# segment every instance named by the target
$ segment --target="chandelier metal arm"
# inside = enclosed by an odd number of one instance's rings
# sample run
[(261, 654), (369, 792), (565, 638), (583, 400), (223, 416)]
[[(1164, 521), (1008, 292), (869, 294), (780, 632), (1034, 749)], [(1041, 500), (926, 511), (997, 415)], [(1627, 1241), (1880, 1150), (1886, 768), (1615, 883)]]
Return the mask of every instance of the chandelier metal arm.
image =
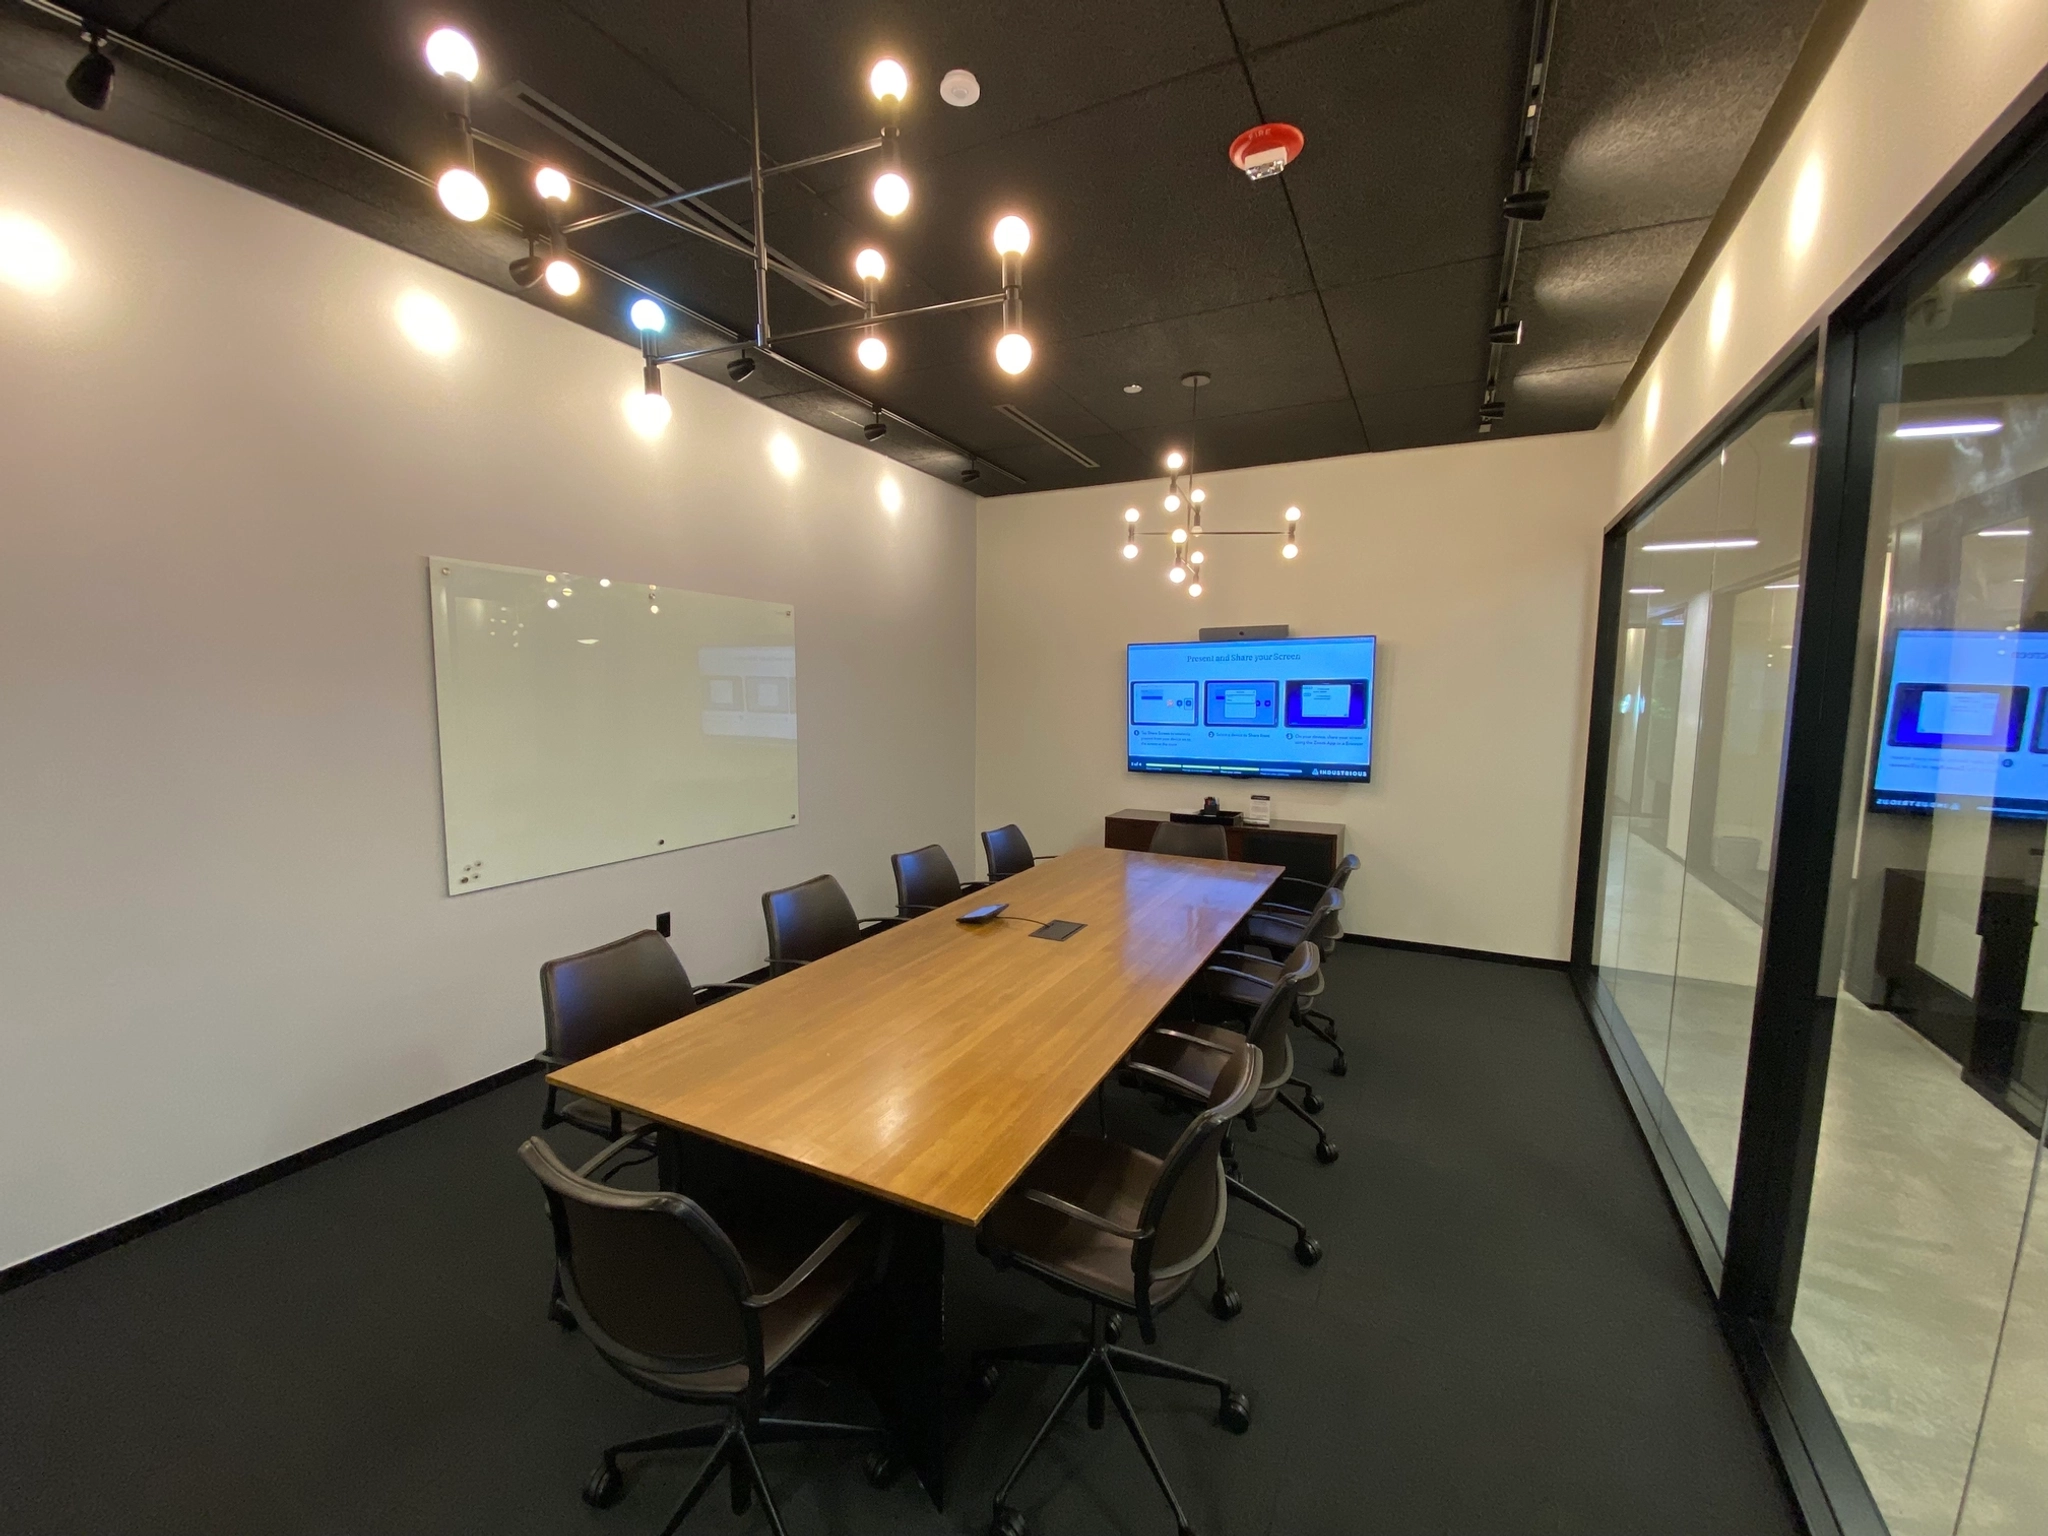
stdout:
[(880, 313), (851, 320), (779, 333), (776, 340), (785, 341), (859, 328), (905, 318), (980, 308), (1003, 304), (1008, 296), (1002, 292), (967, 299), (941, 302), (902, 310)]
[[(641, 213), (653, 212), (700, 199), (721, 192), (749, 186), (752, 178), (748, 173), (640, 204), (634, 203), (568, 223), (564, 227), (564, 233), (573, 233)], [(770, 177), (811, 167), (879, 149), (886, 141), (876, 137), (856, 144), (789, 162), (763, 166), (763, 177)]]

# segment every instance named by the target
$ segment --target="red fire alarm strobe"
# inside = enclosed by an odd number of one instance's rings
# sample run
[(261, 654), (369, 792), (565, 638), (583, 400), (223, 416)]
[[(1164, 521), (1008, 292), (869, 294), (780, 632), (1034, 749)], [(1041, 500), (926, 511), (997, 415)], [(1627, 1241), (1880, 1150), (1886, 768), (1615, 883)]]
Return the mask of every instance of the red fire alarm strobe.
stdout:
[(1229, 159), (1253, 181), (1280, 174), (1289, 162), (1300, 156), (1306, 139), (1299, 129), (1284, 123), (1265, 123), (1246, 130), (1230, 144)]

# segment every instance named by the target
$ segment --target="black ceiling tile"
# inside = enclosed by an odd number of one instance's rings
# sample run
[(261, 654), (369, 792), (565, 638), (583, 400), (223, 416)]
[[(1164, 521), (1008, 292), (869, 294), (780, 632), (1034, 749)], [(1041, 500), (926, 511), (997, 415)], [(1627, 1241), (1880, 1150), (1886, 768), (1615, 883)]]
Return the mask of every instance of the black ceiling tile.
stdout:
[(1509, 411), (1498, 430), (1504, 435), (1526, 435), (1537, 432), (1583, 430), (1599, 425), (1632, 364), (1632, 358), (1620, 362), (1530, 370), (1516, 375), (1504, 392)]
[(1508, 367), (1517, 373), (1541, 368), (1634, 360), (1704, 232), (1705, 221), (1691, 221), (1594, 237), (1526, 252), (1518, 272), (1514, 311), (1524, 322), (1524, 343), (1510, 351)]
[(1510, 178), (1520, 81), (1526, 65), (1527, 33), (1520, 6), (1495, 0), (1434, 0), (1259, 55), (1252, 67), (1266, 114), (1299, 126), (1307, 137), (1303, 156), (1278, 179), (1246, 185), (1252, 197), (1291, 196), (1319, 283), (1329, 286), (1483, 257), (1501, 244), (1500, 198)]
[(1414, 0), (1221, 0), (1242, 46), (1251, 53), (1293, 41), (1321, 35), (1361, 21), (1384, 11), (1408, 7)]
[(1477, 413), (1483, 391), (1480, 381), (1441, 385), (1361, 398), (1358, 403), (1374, 451), (1382, 451), (1476, 440)]
[(1488, 331), (1496, 293), (1498, 259), (1491, 257), (1327, 290), (1324, 299), (1352, 387), (1361, 397), (1476, 380), (1485, 376)]
[(1190, 434), (1154, 429), (1150, 436), (1135, 434), (1145, 458), (1156, 474), (1166, 449), (1191, 440), (1198, 468), (1217, 470), (1366, 451), (1368, 445), (1352, 401), (1345, 399), (1240, 414), (1201, 421)]
[(1786, 78), (1819, 5), (1819, 0), (1691, 0), (1681, 5), (1644, 5), (1638, 0), (1574, 0), (1560, 8), (1552, 69), (1538, 149), (1538, 182), (1554, 192), (1546, 219), (1528, 232), (1531, 244), (1545, 244), (1618, 229), (1709, 217), (1717, 207)]
[[(1198, 403), (1201, 416), (1219, 416), (1343, 398), (1348, 392), (1315, 294), (1307, 293), (1074, 338), (1062, 344), (1056, 373), (1060, 383), (1104, 422), (1121, 429), (1155, 426), (1180, 427)], [(1200, 402), (1179, 381), (1190, 371), (1208, 372), (1211, 381), (1200, 389)], [(1132, 381), (1144, 386), (1137, 395), (1124, 392)]]

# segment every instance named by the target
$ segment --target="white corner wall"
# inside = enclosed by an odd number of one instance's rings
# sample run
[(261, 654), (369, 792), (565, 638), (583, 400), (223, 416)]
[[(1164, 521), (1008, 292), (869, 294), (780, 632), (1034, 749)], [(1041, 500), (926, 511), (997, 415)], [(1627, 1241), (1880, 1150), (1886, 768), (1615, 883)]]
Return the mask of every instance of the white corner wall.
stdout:
[(1624, 507), (1737, 398), (1848, 296), (2040, 97), (2048, 64), (2048, 5), (2039, 0), (1867, 0), (1835, 60), (1714, 266), (1616, 421), (1618, 475), (1614, 510)]
[[(760, 890), (831, 870), (866, 914), (894, 909), (887, 854), (938, 839), (965, 869), (973, 860), (974, 498), (695, 378), (667, 373), (677, 419), (658, 444), (631, 435), (620, 409), (640, 370), (632, 349), (370, 240), (0, 98), (0, 213), (37, 220), (68, 252), (69, 279), (43, 297), (0, 283), (0, 526), (6, 558), (0, 617), (0, 1042), (0, 1266), (55, 1247), (520, 1061), (540, 1046), (539, 963), (674, 915), (677, 948), (697, 979), (721, 979), (761, 960)], [(444, 889), (425, 555), (430, 552), (793, 602), (804, 678), (800, 827), (450, 899)], [(395, 328), (394, 303), (415, 288), (447, 304), (462, 340), (445, 359), (421, 354)], [(802, 466), (787, 479), (769, 468), (768, 443), (791, 439)]]
[[(1610, 511), (1611, 434), (1580, 434), (1328, 459), (1205, 475), (1211, 527), (1277, 527), (1285, 505), (1303, 507), (1298, 561), (1279, 560), (1276, 541), (1218, 540), (1211, 546), (1206, 594), (1194, 600), (1165, 580), (1165, 540), (1147, 538), (1141, 560), (1119, 557), (1121, 510), (1139, 500), (1159, 528), (1163, 481), (1013, 496), (982, 503), (978, 544), (977, 821), (982, 828), (1017, 821), (1040, 852), (1102, 842), (1102, 816), (1124, 807), (1192, 808), (1206, 793), (1240, 809), (1254, 786), (1271, 792), (1276, 818), (1343, 822), (1364, 863), (1345, 916), (1352, 932), (1555, 959), (1568, 952), (1601, 528)], [(1139, 774), (1125, 771), (1124, 645), (1193, 638), (1201, 625), (1285, 623), (1303, 635), (1375, 633), (1381, 641), (1374, 782), (1352, 786)]]

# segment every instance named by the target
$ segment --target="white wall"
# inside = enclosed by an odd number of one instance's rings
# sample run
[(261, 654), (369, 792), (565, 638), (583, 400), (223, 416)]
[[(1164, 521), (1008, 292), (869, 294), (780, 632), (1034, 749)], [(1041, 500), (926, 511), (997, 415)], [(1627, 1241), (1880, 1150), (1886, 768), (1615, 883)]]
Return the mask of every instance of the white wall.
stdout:
[[(69, 281), (41, 298), (0, 282), (0, 819), (0, 1265), (15, 1261), (193, 1192), (523, 1059), (539, 1046), (538, 964), (675, 913), (678, 950), (700, 980), (736, 974), (763, 955), (758, 891), (827, 869), (842, 877), (863, 913), (893, 909), (886, 854), (937, 839), (966, 867), (972, 854), (973, 498), (694, 378), (668, 373), (677, 420), (656, 445), (630, 434), (619, 406), (639, 371), (631, 349), (362, 237), (0, 99), (0, 212), (39, 220), (69, 251)], [(444, 892), (425, 555), (430, 552), (793, 602), (804, 681), (799, 828), (454, 898)], [(415, 351), (393, 325), (393, 303), (411, 287), (436, 295), (455, 313), (463, 340), (445, 360)], [(785, 481), (765, 456), (776, 433), (795, 440), (803, 467)], [(883, 479), (901, 488), (900, 514), (878, 502)]]
[(1164, 481), (1008, 497), (982, 503), (978, 544), (977, 820), (983, 828), (1016, 820), (1041, 852), (1102, 841), (1102, 815), (1124, 807), (1184, 808), (1210, 793), (1239, 808), (1252, 789), (1241, 781), (1125, 772), (1124, 645), (1194, 637), (1199, 626), (1286, 622), (1298, 634), (1377, 633), (1381, 643), (1374, 782), (1356, 787), (1269, 781), (1276, 818), (1341, 821), (1364, 863), (1346, 919), (1353, 932), (1551, 958), (1567, 954), (1601, 526), (1609, 514), (1610, 434), (1582, 434), (1328, 459), (1204, 476), (1210, 527), (1276, 526), (1286, 504), (1303, 507), (1300, 559), (1279, 560), (1276, 541), (1213, 540), (1201, 599), (1166, 582), (1164, 540), (1151, 538), (1135, 563), (1117, 554), (1123, 507), (1142, 497), (1157, 528)]
[(1728, 405), (1850, 293), (2039, 97), (2048, 65), (2048, 7), (2039, 0), (1868, 0), (1831, 68), (1706, 279), (1614, 424), (1619, 442), (1615, 510), (1620, 510)]

